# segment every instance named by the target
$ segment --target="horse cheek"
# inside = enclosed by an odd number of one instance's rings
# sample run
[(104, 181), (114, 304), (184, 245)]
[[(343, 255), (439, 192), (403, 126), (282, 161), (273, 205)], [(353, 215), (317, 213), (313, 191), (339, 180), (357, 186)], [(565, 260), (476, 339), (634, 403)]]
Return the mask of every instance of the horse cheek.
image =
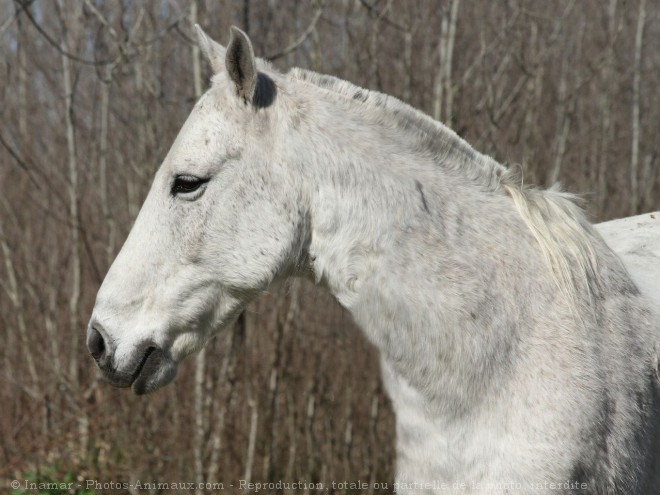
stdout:
[(291, 247), (295, 233), (287, 214), (279, 208), (274, 208), (271, 201), (254, 201), (249, 205), (243, 205), (241, 215), (233, 217), (241, 220), (236, 222), (229, 220), (219, 227), (213, 248), (213, 258), (218, 260), (219, 278), (224, 285), (237, 289), (250, 291), (266, 289), (288, 263), (292, 251)]

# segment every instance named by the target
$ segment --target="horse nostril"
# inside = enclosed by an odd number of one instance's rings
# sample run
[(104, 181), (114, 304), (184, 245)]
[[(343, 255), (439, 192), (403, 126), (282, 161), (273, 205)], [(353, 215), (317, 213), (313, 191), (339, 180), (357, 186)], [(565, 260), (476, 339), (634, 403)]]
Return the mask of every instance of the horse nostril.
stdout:
[(100, 332), (95, 328), (90, 326), (87, 333), (87, 346), (89, 351), (93, 358), (97, 361), (105, 354), (106, 347), (104, 339)]

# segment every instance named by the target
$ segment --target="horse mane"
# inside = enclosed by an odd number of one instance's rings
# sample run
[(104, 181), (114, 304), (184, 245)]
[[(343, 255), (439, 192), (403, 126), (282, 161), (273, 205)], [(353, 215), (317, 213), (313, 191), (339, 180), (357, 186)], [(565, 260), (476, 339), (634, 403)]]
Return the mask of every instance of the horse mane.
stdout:
[(429, 150), (445, 170), (464, 176), (481, 186), (484, 190), (501, 191), (511, 197), (518, 212), (538, 243), (558, 287), (572, 306), (577, 299), (579, 283), (583, 284), (590, 296), (599, 293), (602, 281), (593, 240), (599, 237), (580, 205), (581, 200), (579, 196), (562, 191), (557, 184), (546, 190), (524, 185), (519, 167), (505, 167), (486, 155), (479, 153), (447, 126), (394, 97), (376, 91), (368, 90), (338, 78), (295, 67), (287, 74), (291, 79), (309, 83), (317, 87), (368, 106), (371, 111), (382, 114), (381, 120), (391, 123), (409, 134), (421, 150)]

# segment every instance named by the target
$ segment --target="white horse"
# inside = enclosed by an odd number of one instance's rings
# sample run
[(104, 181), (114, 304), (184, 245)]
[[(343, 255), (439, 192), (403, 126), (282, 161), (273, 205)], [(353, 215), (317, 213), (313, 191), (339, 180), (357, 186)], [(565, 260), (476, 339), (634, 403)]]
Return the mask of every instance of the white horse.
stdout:
[(652, 494), (660, 492), (657, 342), (659, 321), (619, 260), (587, 221), (569, 194), (525, 188), (511, 171), (476, 151), (446, 127), (397, 100), (330, 77), (298, 69), (282, 75), (255, 57), (248, 36), (234, 27), (226, 49), (198, 30), (200, 45), (214, 71), (212, 87), (198, 101), (157, 174), (129, 237), (102, 284), (88, 329), (86, 344), (110, 383), (145, 394), (172, 381), (179, 363), (233, 321), (245, 306), (278, 278), (306, 275), (328, 289), (349, 312), (381, 353), (383, 378), (397, 416), (397, 489), (399, 493), (541, 493)]

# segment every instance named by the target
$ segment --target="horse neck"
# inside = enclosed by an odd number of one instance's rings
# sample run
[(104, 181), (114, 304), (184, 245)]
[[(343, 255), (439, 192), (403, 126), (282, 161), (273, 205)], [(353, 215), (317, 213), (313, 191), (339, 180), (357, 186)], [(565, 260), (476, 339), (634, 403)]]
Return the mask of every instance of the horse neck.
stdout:
[[(393, 143), (391, 135), (376, 128), (360, 128), (349, 121), (342, 127), (327, 123), (325, 132), (312, 134), (305, 148), (315, 150), (305, 158), (311, 221), (309, 254), (316, 281), (326, 286), (352, 315), (381, 353), (394, 383), (403, 380), (398, 388), (410, 388), (420, 394), (421, 400), (437, 409), (454, 408), (447, 414), (455, 414), (483, 396), (484, 388), (499, 376), (490, 369), (495, 361), (505, 365), (510, 336), (510, 316), (514, 308), (524, 311), (514, 299), (520, 296), (521, 284), (513, 293), (497, 273), (513, 272), (522, 257), (543, 262), (523, 245), (517, 257), (510, 256), (510, 237), (524, 229), (509, 200), (500, 192), (483, 192), (483, 186), (444, 168), (426, 154), (405, 148), (404, 141)], [(490, 332), (481, 331), (486, 324)]]

